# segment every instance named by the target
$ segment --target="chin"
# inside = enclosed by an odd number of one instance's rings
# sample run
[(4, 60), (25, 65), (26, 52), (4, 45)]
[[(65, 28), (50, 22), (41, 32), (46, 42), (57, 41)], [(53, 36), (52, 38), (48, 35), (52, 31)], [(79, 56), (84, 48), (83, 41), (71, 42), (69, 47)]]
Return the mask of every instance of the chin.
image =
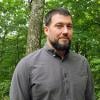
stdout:
[(69, 44), (69, 42), (67, 41), (63, 41), (58, 43), (61, 44), (59, 45), (65, 46)]

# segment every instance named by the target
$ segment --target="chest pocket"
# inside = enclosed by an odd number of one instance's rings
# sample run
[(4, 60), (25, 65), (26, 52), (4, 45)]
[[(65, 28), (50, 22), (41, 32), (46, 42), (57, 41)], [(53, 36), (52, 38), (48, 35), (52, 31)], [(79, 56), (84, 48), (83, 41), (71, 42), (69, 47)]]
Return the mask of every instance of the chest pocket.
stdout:
[(59, 89), (59, 87), (60, 89), (62, 85), (61, 80), (61, 76), (59, 67), (57, 70), (54, 66), (46, 65), (42, 64), (44, 65), (35, 65), (36, 68), (33, 70), (32, 71), (31, 76), (30, 80), (31, 78), (31, 87), (32, 95), (35, 97), (44, 97), (44, 96), (49, 94), (52, 93), (52, 94), (58, 91)]
[(76, 87), (76, 88), (81, 90), (79, 91), (85, 91), (87, 82), (87, 75), (80, 76), (78, 75), (74, 75), (73, 82), (74, 87)]
[(88, 78), (87, 74), (84, 70), (82, 71), (77, 71), (73, 72), (73, 76), (71, 73), (71, 92), (73, 96), (73, 99), (76, 100), (83, 100), (86, 88)]

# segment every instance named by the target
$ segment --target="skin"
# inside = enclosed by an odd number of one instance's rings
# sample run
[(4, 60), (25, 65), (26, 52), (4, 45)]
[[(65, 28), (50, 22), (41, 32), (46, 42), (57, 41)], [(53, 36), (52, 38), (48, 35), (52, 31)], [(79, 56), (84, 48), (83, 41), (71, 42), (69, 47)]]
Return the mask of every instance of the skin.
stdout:
[[(65, 16), (60, 14), (56, 14), (54, 15), (53, 15), (51, 19), (51, 23), (47, 26), (44, 27), (44, 31), (47, 37), (47, 42), (50, 47), (53, 48), (53, 47), (50, 42), (51, 41), (55, 42), (56, 40), (60, 45), (64, 46), (69, 44), (69, 41), (71, 41), (73, 33), (72, 23), (72, 19), (71, 16)], [(56, 50), (57, 53), (63, 58), (65, 53), (64, 49), (63, 51)]]

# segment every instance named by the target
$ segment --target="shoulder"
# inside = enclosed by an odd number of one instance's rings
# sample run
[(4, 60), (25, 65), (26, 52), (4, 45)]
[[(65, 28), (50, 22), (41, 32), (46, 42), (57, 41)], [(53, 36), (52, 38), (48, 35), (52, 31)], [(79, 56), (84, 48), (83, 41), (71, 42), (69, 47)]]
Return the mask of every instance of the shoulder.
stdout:
[(88, 64), (88, 61), (86, 57), (80, 54), (76, 53), (72, 51), (70, 51), (69, 55), (69, 59), (70, 59), (76, 62), (80, 62)]
[(42, 48), (38, 50), (37, 50), (32, 53), (29, 54), (21, 59), (18, 63), (15, 70), (20, 71), (18, 72), (23, 72), (21, 71), (26, 72), (30, 71), (34, 64), (42, 53), (43, 49)]
[(28, 63), (31, 62), (32, 60), (32, 62), (36, 59), (41, 55), (42, 55), (43, 49), (42, 47), (41, 49), (39, 49), (29, 54), (20, 60), (26, 61), (24, 62)]
[(81, 72), (82, 72), (86, 74), (87, 74), (90, 69), (89, 63), (86, 57), (80, 54), (74, 52), (70, 52), (69, 57), (70, 60), (68, 61), (75, 66), (73, 67), (76, 67), (77, 70), (81, 70)]

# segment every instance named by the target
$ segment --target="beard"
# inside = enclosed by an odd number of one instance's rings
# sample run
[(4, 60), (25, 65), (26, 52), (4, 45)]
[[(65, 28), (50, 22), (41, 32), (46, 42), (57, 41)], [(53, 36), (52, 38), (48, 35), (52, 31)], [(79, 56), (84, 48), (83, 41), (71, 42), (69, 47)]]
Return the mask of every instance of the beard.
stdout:
[(54, 46), (52, 47), (59, 51), (66, 51), (66, 53), (70, 53), (69, 52), (71, 45), (71, 40), (69, 40), (69, 42), (65, 44), (61, 44), (57, 41), (56, 40), (54, 41), (49, 40), (51, 45)]

